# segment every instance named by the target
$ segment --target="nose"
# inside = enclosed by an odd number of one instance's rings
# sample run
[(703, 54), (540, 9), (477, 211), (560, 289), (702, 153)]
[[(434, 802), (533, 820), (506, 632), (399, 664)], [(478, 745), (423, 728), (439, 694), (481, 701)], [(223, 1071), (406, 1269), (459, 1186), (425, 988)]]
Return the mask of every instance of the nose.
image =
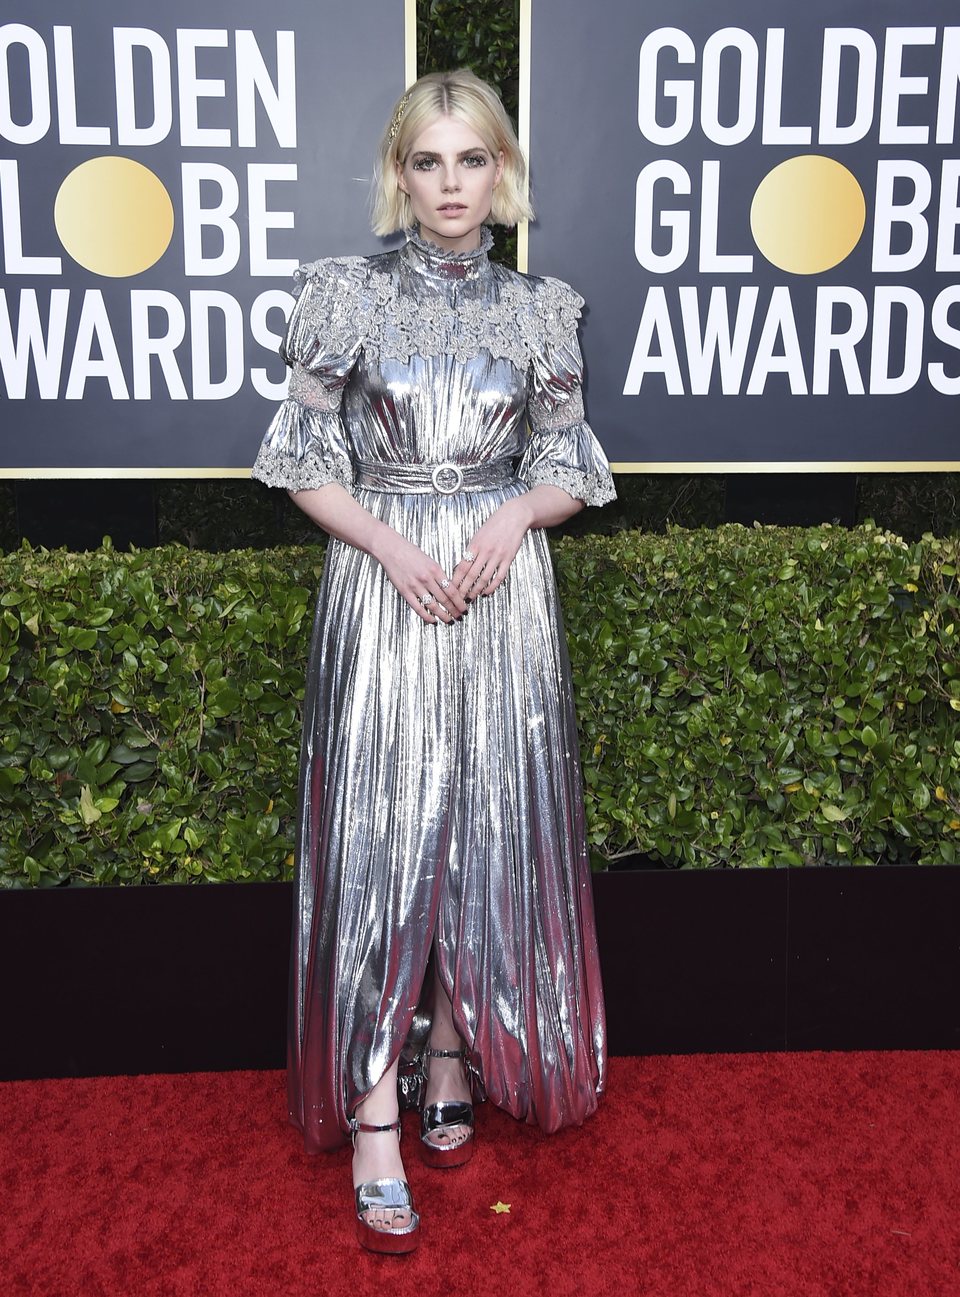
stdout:
[(444, 192), (455, 192), (459, 190), (460, 186), (459, 176), (456, 167), (452, 168), (448, 166), (444, 168), (442, 185)]

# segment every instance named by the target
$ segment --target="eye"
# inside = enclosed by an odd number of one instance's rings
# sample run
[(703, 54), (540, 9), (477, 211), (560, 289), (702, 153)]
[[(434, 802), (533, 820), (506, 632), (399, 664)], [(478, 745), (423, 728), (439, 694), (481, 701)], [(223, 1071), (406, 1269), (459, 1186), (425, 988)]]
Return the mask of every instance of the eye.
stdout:
[(467, 166), (472, 167), (481, 167), (486, 165), (486, 155), (477, 153), (479, 154), (468, 155), (464, 160)]
[(413, 163), (413, 170), (425, 171), (432, 169), (435, 165), (435, 159), (427, 157), (423, 157), (416, 159)]

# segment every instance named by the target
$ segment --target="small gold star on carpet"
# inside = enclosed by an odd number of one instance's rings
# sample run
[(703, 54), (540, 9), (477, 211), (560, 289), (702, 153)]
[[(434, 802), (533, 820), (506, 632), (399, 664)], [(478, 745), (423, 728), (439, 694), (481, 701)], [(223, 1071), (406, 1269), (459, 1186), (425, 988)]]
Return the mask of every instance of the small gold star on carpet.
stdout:
[(498, 1214), (509, 1213), (510, 1211), (511, 1205), (498, 1200), (497, 1202), (490, 1207), (490, 1210)]

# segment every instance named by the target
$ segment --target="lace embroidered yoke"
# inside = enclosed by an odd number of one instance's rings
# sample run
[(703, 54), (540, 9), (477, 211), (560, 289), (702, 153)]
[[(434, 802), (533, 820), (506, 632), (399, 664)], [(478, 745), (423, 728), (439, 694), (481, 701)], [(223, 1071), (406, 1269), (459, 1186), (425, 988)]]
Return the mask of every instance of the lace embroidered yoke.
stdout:
[(615, 498), (608, 465), (584, 417), (581, 393), (582, 363), (576, 332), (583, 299), (560, 280), (527, 276), (490, 262), (486, 254), (492, 239), (485, 226), (479, 251), (448, 255), (413, 233), (401, 249), (369, 257), (326, 258), (301, 266), (295, 275), (297, 299), (280, 353), (292, 368), (288, 398), (265, 437), (252, 474), (269, 484), (295, 490), (318, 487), (334, 479), (352, 491), (354, 461), (471, 463), (522, 456), (517, 475), (529, 486), (549, 482), (588, 504), (598, 505)]
[[(408, 1060), (429, 1029), (428, 967), (432, 958), (469, 1054), (475, 1094), (548, 1131), (581, 1122), (595, 1109), (606, 1080), (606, 1043), (572, 682), (546, 533), (527, 531), (502, 585), (451, 625), (428, 625), (407, 605), (373, 556), (332, 536), (327, 546), (306, 680), (298, 803), (288, 1039), (288, 1113), (310, 1153), (341, 1145), (356, 1107), (402, 1053)], [(292, 367), (289, 391), (263, 439), (253, 475), (295, 491), (340, 482), (373, 515), (452, 572), (481, 525), (501, 504), (544, 482), (594, 505), (614, 497), (608, 464), (583, 415), (577, 324), (582, 299), (560, 281), (524, 276), (489, 262), (486, 233), (480, 250), (454, 256), (413, 236), (400, 250), (365, 258), (325, 259), (305, 266), (281, 353)], [(410, 483), (442, 479), (459, 487), (417, 490)]]

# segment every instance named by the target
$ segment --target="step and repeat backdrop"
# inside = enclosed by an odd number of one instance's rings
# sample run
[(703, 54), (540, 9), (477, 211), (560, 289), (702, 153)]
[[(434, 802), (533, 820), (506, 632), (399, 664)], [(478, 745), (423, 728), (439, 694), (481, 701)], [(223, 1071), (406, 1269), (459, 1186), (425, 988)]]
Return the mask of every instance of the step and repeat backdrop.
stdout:
[(727, 0), (719, 5), (693, 0), (524, 0), (524, 73), (537, 221), (529, 231), (528, 269), (570, 280), (588, 302), (582, 334), (588, 369), (588, 413), (616, 467), (638, 470), (960, 468), (960, 151), (956, 145), (960, 91), (960, 17), (952, 0), (804, 0)]
[[(583, 329), (590, 416), (614, 465), (624, 470), (960, 468), (956, 397), (960, 392), (960, 29), (946, 0), (805, 0), (728, 0), (718, 7), (695, 0), (521, 0), (523, 108), (538, 219), (527, 232), (525, 269), (566, 278), (588, 299)], [(67, 0), (6, 0), (0, 35), (0, 475), (244, 474), (287, 379), (276, 350), (291, 303), (289, 273), (301, 259), (382, 249), (368, 230), (369, 182), (377, 141), (392, 104), (414, 72), (413, 0), (365, 0), (361, 6), (298, 0), (173, 0), (161, 10), (140, 0), (102, 0), (80, 18)]]
[(369, 182), (380, 132), (413, 67), (411, 0), (367, 0), (355, 6), (332, 0), (171, 0), (162, 7), (139, 0), (99, 0), (96, 5), (6, 0), (0, 33), (0, 472), (7, 476), (94, 474), (246, 473), (273, 408), (286, 389), (286, 371), (276, 352), (292, 303), (290, 274), (299, 262), (323, 255), (374, 252), (387, 246), (369, 231)]

